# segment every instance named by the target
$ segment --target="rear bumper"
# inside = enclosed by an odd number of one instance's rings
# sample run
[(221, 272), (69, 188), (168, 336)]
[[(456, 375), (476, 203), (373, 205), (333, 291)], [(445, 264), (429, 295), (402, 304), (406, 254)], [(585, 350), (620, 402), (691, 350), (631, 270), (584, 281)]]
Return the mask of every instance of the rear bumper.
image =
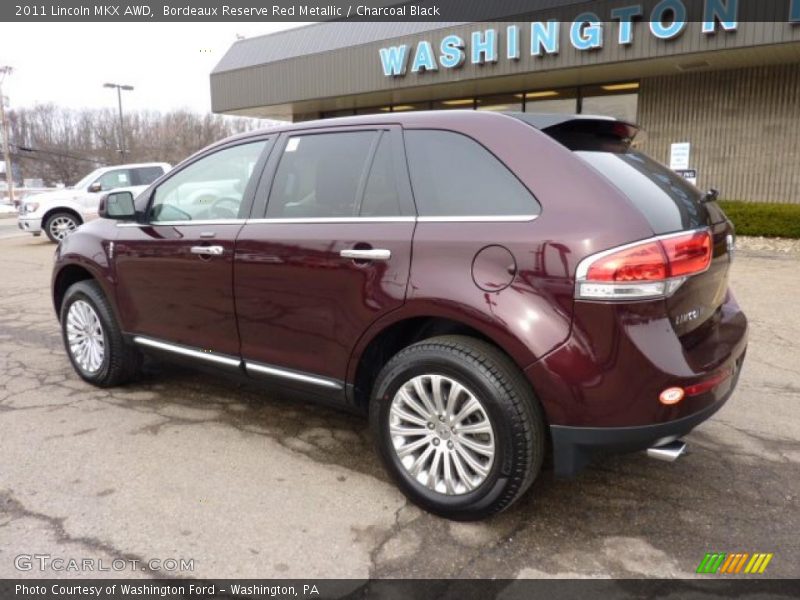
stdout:
[(20, 230), (34, 234), (41, 233), (42, 227), (41, 218), (30, 218), (18, 217), (18, 226)]
[(610, 453), (636, 452), (671, 442), (687, 434), (722, 408), (733, 393), (737, 384), (745, 354), (741, 354), (736, 361), (736, 370), (730, 382), (730, 387), (716, 402), (697, 412), (685, 417), (671, 421), (649, 425), (626, 427), (577, 427), (554, 425), (550, 427), (554, 456), (554, 468), (557, 476), (572, 476), (576, 474), (591, 461), (594, 456)]
[[(546, 413), (551, 429), (554, 446), (556, 473), (564, 475), (573, 474), (588, 462), (594, 453), (636, 451), (664, 443), (687, 433), (722, 407), (735, 388), (747, 346), (748, 332), (747, 319), (730, 292), (702, 336), (681, 340), (676, 334), (663, 306), (656, 301), (627, 305), (576, 303), (572, 334), (566, 343), (526, 369), (526, 374)], [(689, 388), (725, 373), (732, 373), (729, 377), (705, 392), (687, 396), (676, 404), (664, 405), (659, 400), (661, 391), (673, 387)]]

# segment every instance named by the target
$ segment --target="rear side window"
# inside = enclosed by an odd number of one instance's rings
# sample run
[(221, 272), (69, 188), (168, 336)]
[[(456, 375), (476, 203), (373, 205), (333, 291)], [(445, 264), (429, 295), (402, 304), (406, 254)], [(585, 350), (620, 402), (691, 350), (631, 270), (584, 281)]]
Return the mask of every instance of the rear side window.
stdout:
[(131, 184), (135, 186), (142, 185), (149, 185), (164, 173), (164, 169), (161, 167), (155, 166), (153, 167), (146, 167), (136, 168), (131, 170)]
[(379, 131), (353, 131), (292, 136), (288, 140), (274, 178), (267, 209), (267, 218), (342, 218), (358, 216), (397, 216), (402, 214), (398, 189), (397, 169), (389, 132)]
[(702, 203), (703, 193), (681, 176), (640, 152), (629, 150), (624, 152), (582, 151), (576, 153), (618, 187), (645, 217), (655, 233), (661, 234), (707, 226), (712, 220), (707, 206)]
[(540, 213), (540, 206), (530, 193), (505, 165), (479, 143), (468, 137), (457, 133), (437, 130), (407, 130), (404, 135), (413, 191), (419, 215), (423, 217), (515, 216), (536, 215)]

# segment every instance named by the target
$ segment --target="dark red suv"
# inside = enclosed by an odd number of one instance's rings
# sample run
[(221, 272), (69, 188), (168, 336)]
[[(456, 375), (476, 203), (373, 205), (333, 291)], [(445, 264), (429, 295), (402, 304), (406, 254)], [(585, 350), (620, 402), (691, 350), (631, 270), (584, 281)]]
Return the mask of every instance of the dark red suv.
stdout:
[(118, 385), (137, 375), (142, 351), (214, 366), (231, 374), (304, 393), (322, 401), (369, 414), (378, 449), (391, 475), (411, 499), (432, 512), (456, 519), (479, 519), (510, 506), (532, 484), (550, 447), (557, 475), (574, 473), (597, 451), (643, 450), (671, 460), (684, 449), (679, 438), (718, 410), (734, 390), (746, 348), (747, 322), (727, 286), (734, 231), (714, 198), (634, 149), (635, 126), (601, 117), (456, 111), (378, 115), (296, 124), (224, 140), (186, 160), (134, 200), (130, 192), (110, 193), (101, 203), (102, 219), (85, 226), (60, 243), (53, 278), (53, 296), (69, 358), (81, 378), (100, 386)]

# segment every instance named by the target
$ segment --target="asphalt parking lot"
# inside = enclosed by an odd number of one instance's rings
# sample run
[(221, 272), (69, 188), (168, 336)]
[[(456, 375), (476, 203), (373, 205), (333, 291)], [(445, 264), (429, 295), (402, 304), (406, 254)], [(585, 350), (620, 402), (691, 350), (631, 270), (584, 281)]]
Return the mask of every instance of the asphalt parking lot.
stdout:
[(137, 560), (194, 559), (193, 572), (127, 569), (113, 576), (274, 577), (690, 577), (706, 552), (774, 552), (766, 576), (800, 578), (800, 311), (800, 254), (740, 250), (733, 271), (733, 286), (751, 321), (751, 344), (737, 393), (720, 413), (687, 437), (691, 453), (674, 464), (655, 462), (640, 454), (608, 458), (572, 480), (555, 480), (550, 472), (543, 473), (523, 500), (509, 511), (487, 522), (460, 525), (431, 516), (410, 505), (387, 479), (373, 453), (366, 423), (358, 418), (268, 395), (174, 366), (151, 366), (140, 383), (109, 391), (94, 389), (75, 376), (65, 355), (49, 296), (50, 265), (55, 247), (42, 238), (9, 235), (0, 242), (0, 577), (91, 576), (91, 572), (18, 571), (14, 559), (21, 554), (48, 554), (52, 557)]

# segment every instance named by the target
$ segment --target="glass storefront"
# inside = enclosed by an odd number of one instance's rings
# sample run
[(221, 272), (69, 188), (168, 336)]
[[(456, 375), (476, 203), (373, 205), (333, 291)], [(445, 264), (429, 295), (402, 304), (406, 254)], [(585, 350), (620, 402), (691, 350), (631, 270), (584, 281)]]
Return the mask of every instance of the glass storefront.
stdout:
[(575, 87), (570, 89), (548, 90), (543, 90), (525, 93), (525, 112), (555, 113), (564, 114), (575, 114), (579, 112), (578, 103), (578, 91)]
[(475, 109), (480, 110), (503, 112), (519, 112), (523, 111), (523, 102), (524, 94), (521, 93), (517, 94), (511, 94), (482, 97), (476, 99), (477, 104)]
[(631, 122), (636, 122), (638, 109), (638, 97), (639, 83), (626, 83), (612, 84), (582, 88), (582, 114), (595, 114), (609, 116)]
[(639, 82), (622, 82), (601, 85), (572, 88), (545, 90), (535, 90), (517, 93), (469, 98), (459, 98), (427, 102), (398, 104), (386, 106), (324, 112), (321, 118), (390, 112), (397, 112), (419, 110), (448, 110), (459, 109), (499, 111), (514, 111), (573, 114), (585, 114), (609, 116), (632, 122), (637, 121)]

